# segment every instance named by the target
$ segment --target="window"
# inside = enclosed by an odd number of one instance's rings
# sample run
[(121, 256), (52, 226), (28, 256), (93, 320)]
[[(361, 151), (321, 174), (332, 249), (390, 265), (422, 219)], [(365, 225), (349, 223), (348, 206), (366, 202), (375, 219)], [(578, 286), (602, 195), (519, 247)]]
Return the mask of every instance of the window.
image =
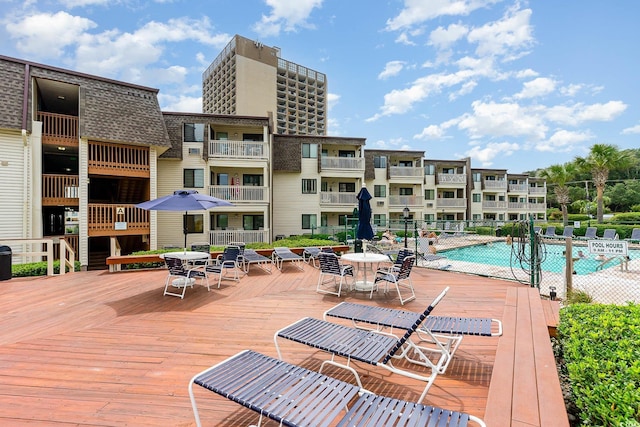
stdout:
[(204, 124), (198, 123), (194, 124), (186, 123), (184, 125), (184, 133), (183, 137), (185, 142), (204, 142)]
[(305, 194), (316, 194), (317, 192), (317, 186), (316, 188), (317, 180), (315, 179), (302, 179), (302, 193)]
[(477, 193), (473, 193), (472, 196), (472, 201), (477, 203), (480, 202), (481, 202), (481, 194)]
[(472, 174), (473, 180), (475, 182), (481, 182), (482, 176), (481, 178), (481, 173), (477, 173), (477, 172)]
[(446, 167), (442, 169), (442, 173), (445, 174), (455, 174), (455, 168), (450, 168)]
[(242, 136), (242, 140), (245, 141), (263, 142), (263, 136), (262, 134), (258, 134), (244, 133)]
[(385, 156), (375, 156), (374, 159), (374, 168), (381, 168), (386, 169), (387, 165), (387, 157)]
[(488, 201), (496, 201), (496, 196), (492, 194), (488, 194), (486, 195), (485, 196), (485, 200)]
[(427, 164), (426, 166), (425, 164), (425, 175), (435, 175), (435, 165), (431, 164)]
[(349, 150), (339, 150), (338, 155), (338, 157), (342, 157), (353, 158), (355, 157), (355, 151)]
[(183, 174), (183, 183), (185, 188), (204, 188), (204, 169), (184, 169)]
[(477, 221), (482, 219), (482, 215), (480, 214), (473, 214), (472, 217), (472, 219)]
[(203, 233), (204, 229), (203, 228), (203, 214), (187, 214), (185, 216), (187, 233)]
[(313, 144), (303, 143), (302, 146), (302, 157), (305, 158), (317, 158), (318, 156), (318, 146), (317, 144)]
[(317, 218), (315, 214), (303, 214), (302, 217), (302, 229), (309, 229), (316, 228), (317, 226)]
[(425, 214), (424, 217), (424, 221), (427, 222), (433, 222), (435, 219), (434, 214)]
[(210, 224), (215, 224), (215, 229), (219, 229), (224, 230), (228, 228), (228, 214), (212, 214), (214, 213), (210, 214)]
[(399, 166), (402, 167), (413, 167), (413, 161), (409, 160), (400, 160), (398, 163)]
[(345, 183), (341, 182), (340, 184), (339, 182), (339, 192), (355, 192), (355, 183)]
[(452, 191), (443, 191), (442, 194), (442, 198), (448, 199), (452, 199), (456, 197), (456, 193)]
[(259, 230), (264, 227), (264, 215), (243, 215), (243, 230)]
[(399, 195), (404, 196), (409, 196), (413, 195), (413, 188), (407, 187), (400, 187), (399, 190)]
[(228, 133), (226, 132), (218, 132), (214, 135), (216, 135), (216, 139), (222, 141), (227, 141), (228, 139)]
[(433, 189), (426, 189), (425, 192), (425, 200), (434, 200), (435, 196), (435, 190)]
[(328, 215), (326, 214), (321, 214), (321, 226), (323, 227), (327, 227), (328, 225)]
[(385, 227), (386, 225), (386, 214), (374, 214), (373, 217), (373, 221), (374, 225), (381, 227)]
[(386, 197), (386, 186), (384, 185), (374, 185), (374, 197)]
[(263, 176), (261, 175), (255, 174), (243, 174), (243, 185), (246, 186), (262, 186), (263, 184)]

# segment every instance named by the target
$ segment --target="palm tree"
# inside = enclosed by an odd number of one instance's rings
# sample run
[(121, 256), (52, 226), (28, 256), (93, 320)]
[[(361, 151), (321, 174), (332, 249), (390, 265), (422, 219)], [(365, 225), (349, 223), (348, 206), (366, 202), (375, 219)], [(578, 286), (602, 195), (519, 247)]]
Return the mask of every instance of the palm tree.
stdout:
[(594, 144), (591, 148), (589, 155), (584, 158), (578, 156), (575, 160), (576, 166), (583, 171), (591, 173), (593, 182), (596, 189), (597, 211), (597, 219), (598, 223), (602, 223), (604, 208), (603, 197), (604, 191), (609, 175), (609, 171), (628, 169), (633, 163), (633, 159), (622, 152), (616, 146), (607, 144)]
[(561, 207), (563, 218), (563, 225), (568, 226), (568, 216), (567, 205), (570, 201), (569, 194), (569, 189), (566, 184), (573, 178), (575, 171), (575, 167), (573, 163), (568, 163), (563, 165), (553, 165), (540, 171), (538, 175), (542, 178), (545, 178), (548, 184), (554, 185), (554, 191), (558, 203)]

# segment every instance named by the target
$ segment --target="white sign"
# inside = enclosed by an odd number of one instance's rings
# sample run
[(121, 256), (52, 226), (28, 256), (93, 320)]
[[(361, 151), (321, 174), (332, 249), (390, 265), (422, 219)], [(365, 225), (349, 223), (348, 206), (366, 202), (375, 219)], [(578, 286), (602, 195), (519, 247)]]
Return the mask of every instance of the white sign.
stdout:
[(628, 242), (621, 240), (589, 240), (588, 243), (589, 252), (592, 254), (596, 254), (617, 255), (626, 256), (628, 253)]
[(115, 222), (114, 230), (127, 230), (127, 222)]
[(123, 207), (116, 207), (116, 214), (119, 215), (124, 215), (125, 213), (125, 208)]

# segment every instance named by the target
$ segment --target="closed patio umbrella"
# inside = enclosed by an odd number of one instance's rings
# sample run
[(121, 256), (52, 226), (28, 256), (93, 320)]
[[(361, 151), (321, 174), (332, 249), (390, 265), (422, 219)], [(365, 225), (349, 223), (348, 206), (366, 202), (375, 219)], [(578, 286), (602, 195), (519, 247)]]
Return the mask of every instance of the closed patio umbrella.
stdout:
[(358, 226), (356, 232), (356, 238), (363, 240), (370, 240), (373, 238), (374, 234), (371, 224), (371, 217), (372, 213), (370, 203), (372, 197), (364, 184), (357, 196), (358, 202)]
[(183, 219), (184, 245), (185, 251), (187, 246), (187, 222), (186, 215), (188, 211), (201, 210), (206, 210), (220, 206), (235, 206), (228, 201), (199, 193), (195, 190), (176, 190), (170, 195), (140, 203), (134, 206), (142, 209), (149, 210), (176, 211), (185, 211), (185, 216)]

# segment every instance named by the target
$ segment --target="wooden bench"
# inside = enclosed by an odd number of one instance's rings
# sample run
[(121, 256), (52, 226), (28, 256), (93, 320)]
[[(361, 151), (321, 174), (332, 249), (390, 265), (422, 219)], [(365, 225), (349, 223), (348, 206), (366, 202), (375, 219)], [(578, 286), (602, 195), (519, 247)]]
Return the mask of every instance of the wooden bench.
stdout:
[(488, 426), (540, 426), (568, 427), (569, 423), (548, 330), (542, 301), (537, 288), (521, 287), (508, 288), (503, 319), (503, 335), (499, 340), (489, 389), (484, 420)]
[(557, 336), (557, 328), (559, 324), (559, 316), (560, 306), (559, 301), (555, 300), (554, 301), (546, 299), (541, 300), (544, 313), (549, 334), (552, 338)]
[[(109, 267), (109, 272), (119, 271), (119, 267), (122, 265), (142, 263), (151, 263), (155, 262), (162, 263), (165, 261), (159, 256), (162, 254), (141, 254), (139, 255), (125, 255), (111, 256), (106, 259), (106, 263)], [(351, 248), (347, 245), (331, 246), (335, 252), (346, 252)], [(273, 251), (272, 248), (268, 249), (259, 249), (255, 251), (270, 258)], [(304, 248), (292, 248), (291, 250), (297, 254), (302, 255)], [(223, 252), (219, 251), (215, 251), (210, 253), (213, 259)]]

